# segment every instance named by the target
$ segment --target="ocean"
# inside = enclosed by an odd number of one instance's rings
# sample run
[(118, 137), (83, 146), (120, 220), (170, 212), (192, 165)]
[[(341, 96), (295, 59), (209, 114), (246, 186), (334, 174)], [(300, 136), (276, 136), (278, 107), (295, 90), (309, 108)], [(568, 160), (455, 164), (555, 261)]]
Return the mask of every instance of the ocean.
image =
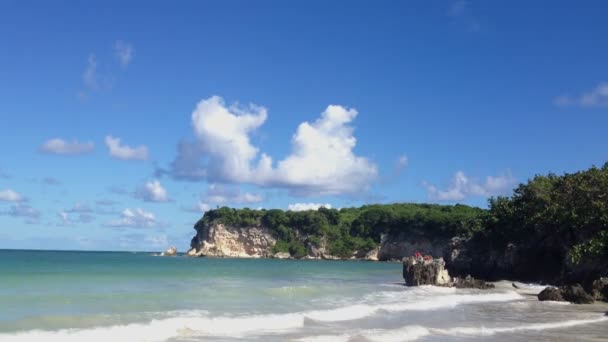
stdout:
[(427, 287), (409, 288), (402, 285), (400, 263), (352, 261), (332, 261), (158, 257), (151, 253), (0, 250), (0, 341), (309, 341), (522, 341), (606, 341), (608, 334), (608, 304), (577, 305), (536, 301), (536, 294), (544, 287), (520, 283), (520, 289), (513, 288), (510, 282), (499, 282), (495, 290), (477, 290)]

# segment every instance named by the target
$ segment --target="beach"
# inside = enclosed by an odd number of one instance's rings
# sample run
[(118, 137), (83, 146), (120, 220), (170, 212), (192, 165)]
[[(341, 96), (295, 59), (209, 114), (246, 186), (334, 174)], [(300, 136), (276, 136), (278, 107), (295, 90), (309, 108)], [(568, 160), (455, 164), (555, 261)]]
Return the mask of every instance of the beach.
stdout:
[(0, 308), (0, 341), (251, 341), (453, 341), (476, 340), (523, 341), (601, 341), (608, 333), (608, 304), (579, 305), (538, 301), (536, 295), (544, 286), (518, 283), (518, 290), (507, 281), (498, 282), (493, 290), (457, 289), (425, 286), (413, 288), (402, 286), (401, 263), (347, 261), (159, 257), (145, 252), (73, 252), (1, 250), (0, 255)]

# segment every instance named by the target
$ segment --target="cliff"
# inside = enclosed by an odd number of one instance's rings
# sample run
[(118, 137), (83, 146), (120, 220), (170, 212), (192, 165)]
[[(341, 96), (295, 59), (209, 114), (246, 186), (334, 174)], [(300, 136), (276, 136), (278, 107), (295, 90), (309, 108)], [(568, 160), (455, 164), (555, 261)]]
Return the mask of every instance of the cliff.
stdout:
[(298, 211), (235, 209), (225, 207), (207, 211), (195, 226), (197, 232), (191, 243), (191, 249), (187, 254), (193, 256), (203, 256), (269, 257), (279, 253), (285, 253), (294, 258), (390, 260), (399, 260), (417, 251), (441, 256), (448, 248), (450, 237), (459, 234), (467, 234), (474, 226), (481, 209), (460, 205), (451, 206), (403, 203), (404, 204), (373, 205), (356, 208), (330, 209), (322, 208), (318, 210)]
[(236, 227), (220, 223), (207, 224), (197, 228), (197, 233), (193, 238), (191, 242), (191, 248), (186, 255), (193, 256), (237, 257), (250, 257), (255, 258), (272, 256), (271, 249), (276, 243), (276, 239), (272, 235), (269, 229), (261, 226), (241, 227)]
[(288, 252), (283, 252), (277, 249), (277, 238), (271, 229), (261, 224), (240, 227), (215, 221), (211, 222), (200, 221), (195, 227), (197, 234), (191, 239), (190, 249), (187, 253), (188, 256), (234, 257), (245, 258), (263, 258), (276, 257), (285, 258), (285, 255), (305, 259), (315, 259), (338, 260), (355, 259), (375, 261), (400, 261), (405, 257), (412, 255), (418, 251), (427, 254), (442, 255), (450, 249), (449, 240), (411, 239), (406, 236), (383, 234), (380, 243), (369, 248), (356, 250), (345, 256), (334, 255), (329, 252), (326, 239), (320, 239), (318, 245), (313, 244), (310, 238), (301, 235), (297, 238), (305, 247), (305, 254), (296, 256)]

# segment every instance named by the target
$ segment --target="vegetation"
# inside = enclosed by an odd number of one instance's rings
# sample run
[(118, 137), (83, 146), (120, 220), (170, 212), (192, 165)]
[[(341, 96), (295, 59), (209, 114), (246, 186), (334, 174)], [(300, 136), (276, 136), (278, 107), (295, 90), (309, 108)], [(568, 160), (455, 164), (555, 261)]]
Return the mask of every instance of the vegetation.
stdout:
[(504, 248), (509, 243), (517, 243), (532, 239), (543, 239), (552, 241), (553, 245), (558, 245), (576, 264), (585, 259), (608, 258), (608, 162), (601, 168), (593, 167), (588, 170), (560, 176), (553, 174), (535, 177), (526, 184), (522, 184), (514, 190), (514, 194), (510, 198), (504, 197), (492, 198), (489, 202), (489, 210), (482, 215), (481, 224), (485, 229), (479, 233), (485, 235), (487, 241), (493, 244), (493, 248)]
[(365, 251), (373, 249), (379, 244), (382, 234), (391, 234), (433, 239), (448, 238), (457, 235), (469, 235), (480, 229), (479, 216), (484, 210), (463, 205), (407, 204), (369, 205), (358, 208), (329, 209), (325, 208), (307, 211), (285, 211), (277, 209), (267, 210), (235, 209), (224, 207), (206, 212), (200, 223), (220, 222), (236, 226), (248, 226), (263, 225), (272, 231), (278, 242), (273, 248), (273, 252), (287, 252), (298, 258), (307, 254), (307, 246), (325, 247), (330, 254), (345, 257), (350, 256), (356, 251)]
[(269, 210), (233, 209), (225, 207), (208, 211), (199, 223), (208, 224), (215, 221), (237, 226), (263, 225), (271, 229), (278, 242), (274, 247), (273, 252), (287, 252), (296, 257), (306, 256), (307, 246), (324, 247), (333, 255), (345, 257), (350, 256), (356, 251), (365, 251), (377, 247), (383, 234), (406, 236), (411, 239), (424, 238), (432, 240), (445, 239), (455, 236), (471, 236), (481, 242), (477, 248), (496, 251), (505, 250), (509, 244), (523, 245), (531, 241), (542, 241), (545, 249), (534, 255), (544, 254), (546, 258), (561, 258), (569, 255), (571, 262), (578, 263), (584, 260), (608, 261), (608, 162), (602, 168), (593, 167), (588, 170), (560, 176), (553, 174), (536, 176), (525, 184), (520, 184), (514, 191), (512, 196), (491, 198), (488, 210), (462, 205), (415, 204), (411, 203), (363, 206), (359, 208), (325, 209), (295, 212), (275, 209)]

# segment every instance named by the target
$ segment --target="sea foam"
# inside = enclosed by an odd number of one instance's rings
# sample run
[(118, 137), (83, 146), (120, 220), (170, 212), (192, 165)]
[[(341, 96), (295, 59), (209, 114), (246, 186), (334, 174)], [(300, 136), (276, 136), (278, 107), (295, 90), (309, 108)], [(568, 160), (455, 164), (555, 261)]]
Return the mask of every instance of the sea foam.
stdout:
[[(520, 295), (514, 292), (481, 294), (457, 294), (450, 290), (423, 288), (406, 291), (393, 291), (377, 294), (383, 301), (372, 301), (368, 299), (356, 304), (328, 309), (279, 314), (269, 314), (211, 317), (204, 311), (180, 312), (176, 317), (156, 319), (148, 323), (136, 323), (86, 329), (66, 329), (55, 331), (34, 330), (0, 335), (1, 341), (30, 341), (38, 339), (46, 341), (110, 341), (114, 342), (127, 341), (163, 341), (173, 337), (185, 336), (230, 336), (235, 337), (253, 335), (282, 333), (303, 328), (306, 320), (325, 322), (334, 322), (347, 321), (365, 318), (383, 311), (395, 312), (404, 311), (436, 310), (470, 303), (503, 302), (522, 299)], [(369, 339), (376, 340), (381, 337), (390, 342), (392, 332), (388, 332), (384, 335), (378, 332), (373, 332)], [(408, 327), (412, 332), (407, 334), (412, 336), (423, 335), (422, 329)]]

